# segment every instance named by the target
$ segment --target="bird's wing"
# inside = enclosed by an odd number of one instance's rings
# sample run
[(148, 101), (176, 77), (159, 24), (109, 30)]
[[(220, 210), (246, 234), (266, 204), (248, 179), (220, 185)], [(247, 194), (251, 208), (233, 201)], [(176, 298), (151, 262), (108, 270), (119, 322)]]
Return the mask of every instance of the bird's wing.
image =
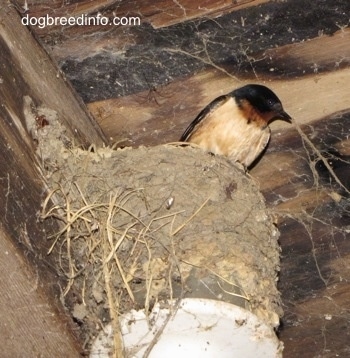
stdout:
[(190, 137), (196, 130), (197, 126), (211, 113), (220, 106), (224, 104), (230, 97), (229, 95), (223, 95), (215, 99), (203, 109), (187, 128), (180, 138), (180, 141), (187, 141)]

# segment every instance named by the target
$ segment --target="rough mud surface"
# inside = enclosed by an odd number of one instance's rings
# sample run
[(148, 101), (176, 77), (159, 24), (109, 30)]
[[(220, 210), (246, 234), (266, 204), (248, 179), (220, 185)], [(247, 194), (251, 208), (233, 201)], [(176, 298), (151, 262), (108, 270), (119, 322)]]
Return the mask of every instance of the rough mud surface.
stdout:
[(114, 150), (108, 148), (92, 149), (85, 151), (74, 147), (64, 134), (64, 130), (56, 121), (54, 112), (40, 110), (47, 118), (49, 124), (35, 131), (38, 142), (37, 151), (41, 158), (48, 185), (48, 198), (43, 204), (42, 219), (53, 217), (62, 222), (62, 231), (51, 235), (52, 253), (57, 259), (57, 270), (67, 278), (67, 286), (63, 292), (65, 302), (75, 321), (81, 325), (86, 341), (90, 340), (112, 319), (117, 319), (118, 314), (133, 308), (145, 308), (149, 311), (157, 301), (171, 298), (194, 297), (205, 297), (225, 300), (249, 309), (271, 327), (276, 327), (282, 314), (276, 283), (279, 266), (278, 232), (266, 210), (264, 200), (253, 180), (240, 169), (221, 157), (213, 156), (196, 148), (168, 145), (149, 148)]

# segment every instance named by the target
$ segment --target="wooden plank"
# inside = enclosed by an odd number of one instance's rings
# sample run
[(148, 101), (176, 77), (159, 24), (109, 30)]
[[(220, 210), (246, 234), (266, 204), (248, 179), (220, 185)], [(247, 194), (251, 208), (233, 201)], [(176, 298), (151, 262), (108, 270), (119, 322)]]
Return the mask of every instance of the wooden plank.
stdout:
[(23, 115), (20, 114), (23, 95), (29, 95), (37, 105), (43, 104), (57, 112), (60, 119), (65, 125), (68, 131), (78, 144), (88, 145), (92, 143), (101, 144), (106, 140), (101, 130), (93, 119), (88, 113), (82, 101), (78, 99), (70, 85), (65, 81), (64, 77), (45, 52), (32, 36), (26, 27), (21, 24), (20, 18), (15, 9), (5, 0), (0, 0), (0, 50), (2, 54), (2, 63), (0, 74), (3, 82), (0, 89), (0, 93), (6, 100), (7, 109), (1, 108), (0, 113), (4, 111), (10, 111), (23, 121)]
[[(32, 17), (36, 17), (36, 18), (48, 15), (54, 17), (54, 16), (61, 17), (68, 16), (77, 17), (81, 15), (87, 15), (95, 13), (102, 10), (115, 3), (115, 0), (79, 0), (72, 3), (63, 3), (59, 0), (49, 0), (32, 3), (28, 3), (28, 1), (23, 0), (15, 1), (17, 10), (22, 13), (28, 13)], [(47, 29), (43, 32), (48, 32), (51, 31)], [(52, 27), (50, 30), (58, 28), (56, 27)], [(45, 29), (39, 29), (38, 27), (39, 32)]]
[[(124, 145), (157, 144), (176, 140), (180, 137), (181, 132), (205, 105), (218, 96), (247, 83), (256, 82), (263, 83), (275, 90), (290, 113), (301, 123), (309, 122), (330, 114), (350, 107), (350, 87), (348, 86), (350, 49), (347, 45), (350, 38), (350, 30), (340, 30), (333, 36), (322, 36), (303, 43), (283, 46), (276, 49), (267, 50), (263, 57), (267, 59), (272, 58), (275, 68), (289, 63), (289, 71), (296, 67), (307, 68), (315, 62), (320, 65), (320, 73), (316, 70), (312, 76), (306, 76), (285, 81), (264, 70), (270, 66), (267, 62), (261, 61), (252, 64), (255, 77), (237, 78), (231, 75), (222, 67), (218, 66), (214, 69), (205, 71), (186, 79), (179, 80), (164, 86), (154, 87), (140, 93), (124, 97), (90, 103), (88, 107), (111, 140)], [(324, 72), (325, 68), (338, 70), (334, 72)], [(283, 124), (277, 122), (272, 125), (273, 129)], [(329, 90), (335, 85), (339, 90)], [(317, 61), (314, 54), (317, 53)]]
[(204, 17), (209, 18), (214, 18), (235, 10), (264, 3), (271, 0), (239, 0), (235, 1), (227, 0), (202, 0), (194, 2), (190, 0), (173, 1), (173, 0), (144, 1), (137, 1), (131, 6), (130, 1), (123, 1), (117, 9), (117, 14), (122, 15), (132, 13), (138, 14), (155, 28), (161, 28), (177, 24), (186, 21), (193, 20)]
[[(204, 19), (196, 21), (189, 21), (166, 28), (154, 29), (149, 25), (122, 27), (116, 27), (107, 32), (95, 33), (84, 27), (84, 32), (92, 35), (82, 37), (80, 33), (70, 32), (70, 28), (66, 27), (59, 37), (47, 40), (53, 54), (59, 60), (63, 70), (86, 102), (90, 102), (129, 95), (169, 83), (212, 67), (216, 68), (220, 67), (232, 75), (249, 78), (257, 77), (261, 81), (271, 78), (276, 79), (287, 79), (312, 74), (324, 72), (323, 66), (317, 69), (317, 54), (314, 63), (292, 61), (288, 61), (288, 53), (283, 58), (268, 56), (272, 48), (293, 48), (293, 44), (300, 42), (307, 42), (306, 47), (313, 47), (307, 40), (318, 37), (322, 33), (332, 34), (332, 41), (325, 36), (317, 43), (321, 47), (323, 40), (335, 45), (338, 37), (336, 33), (348, 19), (343, 19), (346, 8), (345, 3), (342, 11), (337, 11), (328, 4), (323, 3), (321, 10), (314, 3), (310, 13), (305, 13), (301, 3), (296, 4), (289, 2), (269, 2), (257, 7), (235, 11), (213, 20)], [(340, 60), (335, 51), (333, 63), (328, 64), (333, 68)], [(330, 15), (323, 21), (319, 15), (322, 11)], [(280, 15), (285, 13), (294, 14), (286, 18)], [(295, 22), (293, 17), (300, 12), (301, 14)], [(339, 68), (347, 64), (346, 57)], [(310, 29), (310, 18), (314, 20)]]
[[(8, 236), (5, 232), (0, 232), (1, 247), (0, 252), (0, 288), (1, 292), (0, 299), (0, 332), (1, 356), (6, 357), (81, 357), (79, 346), (67, 329), (68, 323), (48, 298), (46, 290), (42, 288), (42, 284), (39, 273), (35, 271), (23, 257), (18, 254), (18, 249), (13, 246), (12, 242), (13, 238)], [(34, 241), (38, 238), (32, 237), (27, 239)]]
[[(48, 15), (54, 17), (62, 17), (66, 16), (78, 17), (82, 15), (94, 15), (99, 12), (104, 16), (111, 18), (114, 16), (121, 17), (129, 17), (136, 16), (140, 17), (141, 21), (149, 23), (155, 28), (160, 28), (169, 26), (186, 21), (193, 20), (204, 17), (213, 18), (220, 16), (231, 11), (253, 6), (256, 6), (271, 0), (201, 0), (194, 2), (190, 0), (172, 1), (174, 0), (124, 0), (116, 2), (111, 0), (102, 0), (89, 1), (83, 0), (65, 4), (57, 0), (55, 1), (43, 1), (29, 5), (28, 10), (29, 16), (37, 18)], [(55, 25), (49, 28), (45, 27), (41, 28), (35, 25), (36, 33), (42, 35), (49, 34), (50, 32), (59, 30), (64, 27)], [(24, 11), (25, 5), (25, 0), (17, 1), (19, 11)], [(112, 26), (98, 26), (98, 31), (106, 31)], [(83, 28), (76, 27), (77, 31), (83, 31)]]
[(349, 67), (350, 63), (350, 29), (346, 28), (338, 31), (332, 36), (323, 35), (308, 41), (278, 47), (266, 50), (261, 54), (253, 56), (259, 60), (254, 61), (255, 70), (259, 73), (264, 72), (268, 74), (272, 77), (288, 75), (290, 77), (296, 77), (305, 76), (305, 74), (317, 74), (326, 71), (336, 71), (342, 68)]
[[(36, 19), (47, 16), (54, 17), (67, 17), (94, 16), (98, 13), (112, 21), (112, 17), (138, 17), (141, 24), (149, 23), (155, 28), (165, 27), (192, 19), (201, 18), (213, 18), (229, 12), (252, 6), (257, 6), (270, 0), (240, 0), (233, 2), (229, 0), (204, 0), (194, 3), (188, 0), (180, 4), (170, 0), (147, 1), (139, 0), (130, 1), (126, 0), (116, 2), (108, 0), (102, 1), (78, 1), (71, 4), (64, 4), (60, 1), (42, 1), (28, 5), (28, 10), (24, 14), (25, 0), (16, 1), (18, 11), (22, 12), (22, 16)], [(139, 41), (139, 35), (131, 30), (133, 26), (115, 26), (111, 25), (103, 26), (99, 25), (89, 26), (69, 26), (54, 25), (50, 26), (31, 26), (32, 31), (46, 43), (51, 53), (58, 62), (68, 57), (77, 57), (82, 59), (104, 51), (113, 44), (114, 49), (127, 48)], [(136, 22), (135, 27), (138, 27)]]
[(0, 332), (0, 342), (4, 355), (10, 357), (35, 356), (61, 356), (74, 357), (81, 356), (76, 337), (72, 333), (73, 323), (65, 317), (65, 312), (58, 298), (60, 294), (60, 280), (57, 276), (54, 258), (48, 257), (47, 253), (50, 243), (47, 238), (48, 234), (58, 231), (58, 223), (51, 222), (39, 223), (38, 214), (47, 191), (46, 183), (34, 151), (35, 145), (26, 125), (24, 110), (24, 96), (30, 96), (33, 100), (34, 105), (45, 105), (58, 113), (59, 117), (66, 126), (68, 136), (76, 139), (75, 144), (103, 143), (104, 137), (101, 130), (86, 110), (81, 101), (77, 101), (73, 92), (45, 52), (21, 23), (18, 15), (13, 7), (6, 1), (0, 1), (0, 47), (1, 57), (0, 80), (0, 157), (0, 180), (0, 222), (1, 232), (0, 267), (3, 273), (0, 279), (0, 313), (1, 317)]
[[(178, 140), (185, 128), (204, 106), (217, 97), (247, 83), (256, 82), (262, 83), (272, 88), (279, 96), (288, 112), (300, 123), (307, 123), (324, 116), (350, 107), (350, 88), (348, 84), (350, 69), (343, 70), (287, 81), (257, 80), (253, 78), (240, 81), (213, 70), (204, 72), (183, 81), (179, 81), (157, 89), (125, 97), (91, 103), (87, 105), (102, 128), (109, 136), (111, 141), (124, 145), (137, 146), (141, 144), (151, 145), (174, 141)], [(272, 129), (288, 126), (284, 123), (276, 122), (271, 125)], [(340, 90), (328, 90), (336, 84)]]

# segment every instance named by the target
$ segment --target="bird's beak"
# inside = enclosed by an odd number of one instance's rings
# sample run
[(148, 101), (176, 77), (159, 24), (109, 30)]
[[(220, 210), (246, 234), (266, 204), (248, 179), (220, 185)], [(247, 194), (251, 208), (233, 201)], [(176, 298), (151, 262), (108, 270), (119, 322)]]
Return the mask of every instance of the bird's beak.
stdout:
[(281, 120), (285, 121), (289, 123), (291, 123), (292, 118), (289, 114), (285, 112), (281, 104), (280, 103), (276, 103), (273, 109), (274, 113), (275, 114), (273, 119), (276, 120)]
[(276, 117), (281, 120), (283, 120), (289, 123), (291, 123), (292, 117), (287, 113), (283, 110), (281, 111), (280, 111)]

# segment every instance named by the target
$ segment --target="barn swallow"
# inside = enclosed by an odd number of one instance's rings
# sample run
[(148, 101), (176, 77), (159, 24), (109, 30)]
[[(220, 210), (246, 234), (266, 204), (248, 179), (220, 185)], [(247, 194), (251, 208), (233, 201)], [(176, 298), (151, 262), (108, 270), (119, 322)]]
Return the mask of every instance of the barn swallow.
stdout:
[(187, 128), (181, 137), (180, 141), (193, 143), (207, 151), (212, 153), (226, 156), (231, 160), (235, 162), (239, 162), (247, 169), (260, 155), (269, 142), (271, 132), (268, 124), (275, 120), (283, 120), (291, 123), (291, 118), (284, 110), (281, 102), (274, 92), (265, 86), (254, 84), (249, 84), (217, 98), (204, 108)]

